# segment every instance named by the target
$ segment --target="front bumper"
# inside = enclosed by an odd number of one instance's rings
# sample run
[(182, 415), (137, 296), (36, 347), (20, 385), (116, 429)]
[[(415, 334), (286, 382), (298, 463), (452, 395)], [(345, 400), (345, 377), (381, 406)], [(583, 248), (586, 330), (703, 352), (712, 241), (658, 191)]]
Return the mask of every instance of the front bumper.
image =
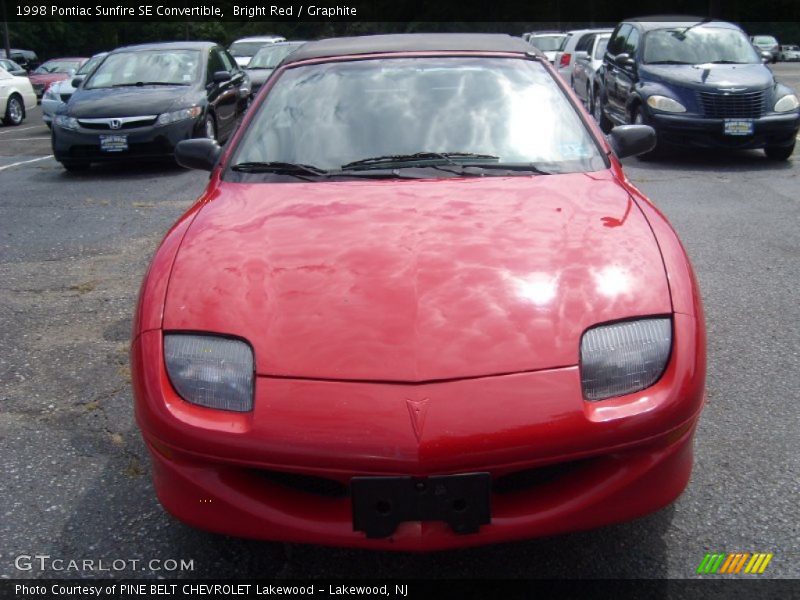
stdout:
[[(704, 358), (696, 318), (676, 313), (674, 354), (660, 382), (640, 393), (595, 403), (583, 401), (577, 367), (428, 384), (399, 384), (322, 381), (257, 377), (255, 411), (242, 414), (211, 410), (185, 403), (172, 389), (163, 366), (163, 335), (158, 329), (141, 333), (132, 344), (132, 365), (137, 419), (152, 457), (154, 486), (162, 505), (176, 517), (198, 528), (245, 537), (379, 549), (422, 551), (477, 545), (585, 529), (639, 517), (674, 501), (687, 484), (691, 468), (693, 431), (704, 400)], [(357, 476), (411, 476), (420, 478), (475, 472), (491, 474), (491, 521), (476, 532), (459, 536), (444, 521), (403, 521), (391, 536), (374, 539), (354, 529), (349, 484)], [(413, 424), (411, 405), (424, 400), (427, 407), (422, 426)]]
[(648, 123), (656, 129), (659, 142), (687, 147), (743, 149), (758, 149), (767, 146), (789, 146), (793, 144), (800, 128), (800, 111), (786, 114), (772, 114), (753, 120), (754, 135), (738, 136), (724, 134), (724, 119), (711, 119), (697, 116), (677, 115), (658, 113), (651, 114)]
[[(53, 125), (52, 146), (55, 159), (60, 162), (67, 161), (101, 162), (150, 158), (171, 157), (178, 142), (201, 135), (202, 120), (188, 119), (179, 122), (161, 126), (157, 124), (127, 129), (113, 130), (90, 129), (81, 127), (77, 130), (66, 129), (57, 125)], [(127, 135), (128, 151), (104, 152), (100, 146), (100, 135)]]
[(53, 121), (57, 112), (65, 106), (65, 103), (60, 100), (61, 99), (55, 100), (49, 99), (45, 97), (41, 101), (41, 105), (43, 120), (46, 123), (52, 124)]

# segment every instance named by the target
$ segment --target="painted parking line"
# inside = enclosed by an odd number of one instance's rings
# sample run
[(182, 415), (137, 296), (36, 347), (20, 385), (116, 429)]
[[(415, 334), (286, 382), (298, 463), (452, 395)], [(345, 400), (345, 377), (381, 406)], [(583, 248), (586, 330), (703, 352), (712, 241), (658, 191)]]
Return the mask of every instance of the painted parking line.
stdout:
[(50, 158), (54, 156), (51, 154), (48, 155), (29, 160), (12, 163), (8, 165), (0, 166), (0, 171), (8, 169), (12, 167), (31, 163), (36, 162)]
[(15, 141), (38, 140), (47, 140), (51, 139), (50, 136), (39, 136), (35, 137), (31, 137), (13, 138), (3, 138), (3, 142)]
[(1, 135), (9, 133), (15, 133), (32, 129), (37, 129), (41, 127), (42, 126), (30, 126), (32, 127), (18, 128), (13, 128), (5, 130), (0, 130), (0, 135)]

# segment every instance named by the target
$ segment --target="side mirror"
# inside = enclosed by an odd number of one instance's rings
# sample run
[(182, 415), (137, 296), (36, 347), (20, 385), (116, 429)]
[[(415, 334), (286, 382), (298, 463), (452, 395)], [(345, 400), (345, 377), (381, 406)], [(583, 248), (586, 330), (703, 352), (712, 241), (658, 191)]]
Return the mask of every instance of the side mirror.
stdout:
[(635, 60), (627, 53), (621, 53), (615, 56), (615, 61), (618, 66), (625, 67), (633, 67), (635, 64)]
[(175, 148), (175, 158), (178, 163), (185, 168), (212, 171), (216, 165), (222, 153), (222, 149), (215, 140), (204, 138), (198, 138), (180, 141)]
[(215, 71), (212, 79), (214, 83), (219, 84), (229, 81), (231, 78), (231, 74), (226, 71)]
[(583, 61), (588, 60), (589, 56), (587, 52), (585, 51), (578, 51), (574, 53), (574, 60), (579, 61), (577, 60)]
[(84, 76), (77, 76), (72, 79), (71, 82), (72, 87), (77, 89), (80, 86), (84, 80)]
[(760, 54), (761, 59), (762, 63), (768, 63), (772, 61), (772, 54), (768, 51), (761, 51)]
[(656, 144), (656, 134), (654, 129), (647, 125), (624, 125), (613, 128), (607, 138), (608, 141), (618, 158), (623, 158), (643, 154), (653, 149)]

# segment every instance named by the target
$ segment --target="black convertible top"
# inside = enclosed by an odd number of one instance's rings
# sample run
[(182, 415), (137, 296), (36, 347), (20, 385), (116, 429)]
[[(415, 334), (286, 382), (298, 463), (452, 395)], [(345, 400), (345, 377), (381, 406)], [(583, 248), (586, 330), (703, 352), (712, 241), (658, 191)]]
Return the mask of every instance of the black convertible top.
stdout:
[(539, 51), (520, 38), (504, 34), (462, 33), (424, 33), (420, 34), (396, 34), (333, 38), (325, 39), (307, 43), (286, 58), (282, 63), (289, 64), (310, 59), (362, 54), (437, 51), (474, 51), (527, 53), (541, 55)]

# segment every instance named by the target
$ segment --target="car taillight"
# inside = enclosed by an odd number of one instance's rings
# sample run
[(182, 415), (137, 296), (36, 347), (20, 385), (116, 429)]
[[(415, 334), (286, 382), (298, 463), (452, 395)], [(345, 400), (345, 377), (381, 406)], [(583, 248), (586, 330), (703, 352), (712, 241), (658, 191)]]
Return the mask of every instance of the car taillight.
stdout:
[(569, 67), (571, 59), (571, 54), (569, 53), (563, 53), (560, 58), (559, 66), (560, 68), (564, 68)]

